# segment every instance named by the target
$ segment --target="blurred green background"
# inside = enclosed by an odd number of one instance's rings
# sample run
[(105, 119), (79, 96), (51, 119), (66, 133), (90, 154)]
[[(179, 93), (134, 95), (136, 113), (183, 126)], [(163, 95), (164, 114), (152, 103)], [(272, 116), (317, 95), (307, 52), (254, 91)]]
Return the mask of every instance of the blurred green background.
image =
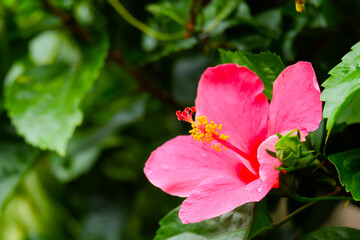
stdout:
[(254, 52), (269, 51), (278, 54), (286, 65), (302, 60), (312, 62), (320, 84), (326, 79), (329, 72), (360, 38), (360, 2), (356, 0), (307, 0), (305, 13), (296, 13), (294, 0), (134, 0), (108, 0), (0, 0), (0, 77), (1, 81), (0, 116), (0, 240), (32, 239), (106, 239), (153, 239), (159, 220), (169, 211), (180, 204), (182, 199), (168, 195), (151, 185), (144, 176), (142, 169), (151, 152), (166, 141), (180, 134), (187, 134), (187, 125), (177, 121), (175, 111), (194, 104), (197, 82), (205, 68), (220, 63), (219, 49)]

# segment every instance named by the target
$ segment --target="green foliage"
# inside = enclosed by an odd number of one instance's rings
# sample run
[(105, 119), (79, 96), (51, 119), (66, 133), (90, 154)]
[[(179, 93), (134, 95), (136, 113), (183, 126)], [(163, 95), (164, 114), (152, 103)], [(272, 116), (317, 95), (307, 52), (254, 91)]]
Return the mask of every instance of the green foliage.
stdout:
[(187, 2), (187, 7), (181, 6), (176, 6), (169, 2), (163, 2), (154, 4), (150, 4), (146, 6), (146, 9), (150, 12), (155, 16), (160, 18), (164, 18), (164, 22), (165, 21), (167, 17), (175, 21), (181, 25), (185, 25), (187, 19), (183, 19), (182, 16), (184, 12), (178, 12), (180, 8), (180, 10), (189, 9), (189, 5), (190, 1), (185, 1), (183, 2)]
[[(331, 130), (335, 123), (339, 120), (348, 124), (359, 123), (360, 119), (358, 112), (358, 105), (360, 92), (360, 65), (358, 64), (360, 60), (360, 42), (353, 46), (351, 51), (342, 58), (342, 62), (335, 66), (329, 73), (331, 76), (323, 84), (324, 90), (321, 96), (321, 100), (326, 102), (325, 105), (323, 114), (324, 118), (328, 118), (327, 125), (327, 129)], [(344, 112), (343, 116), (340, 115)]]
[(252, 212), (254, 205), (253, 203), (249, 203), (243, 205), (231, 212), (218, 217), (206, 220), (198, 223), (182, 224), (178, 217), (179, 206), (166, 215), (160, 222), (160, 227), (154, 240), (177, 239), (183, 239), (186, 235), (186, 239), (201, 240), (205, 240), (209, 239), (213, 240), (228, 239), (228, 240), (235, 239), (243, 239), (243, 238), (251, 220)]
[(300, 239), (303, 240), (322, 240), (320, 239), (336, 240), (340, 239), (347, 240), (352, 240), (359, 239), (360, 237), (360, 230), (359, 230), (352, 228), (336, 226), (331, 226), (333, 227), (326, 227), (315, 231)]
[(180, 207), (175, 208), (169, 213), (159, 222), (160, 226), (154, 239), (154, 240), (177, 239), (205, 240), (209, 239), (214, 240), (252, 239), (263, 232), (272, 228), (273, 227), (271, 219), (268, 212), (265, 200), (258, 203), (249, 203), (241, 206), (231, 212), (218, 217), (202, 221), (198, 223), (182, 224), (178, 217), (178, 214)]
[(30, 52), (27, 57), (15, 63), (9, 71), (5, 85), (5, 104), (12, 122), (16, 127), (19, 134), (23, 135), (27, 142), (42, 149), (48, 149), (56, 151), (61, 155), (65, 155), (67, 142), (71, 137), (76, 127), (82, 122), (83, 116), (80, 108), (80, 104), (86, 93), (92, 86), (100, 71), (104, 63), (108, 47), (108, 40), (104, 37), (92, 43), (79, 46), (62, 33), (56, 32), (45, 32), (35, 38), (30, 44)]
[(360, 149), (355, 149), (348, 151), (330, 155), (329, 159), (335, 166), (338, 172), (341, 184), (345, 187), (346, 191), (350, 192), (355, 200), (359, 201), (360, 199)]
[[(67, 182), (73, 180), (91, 169), (95, 163), (105, 142), (103, 141), (120, 128), (139, 119), (143, 115), (145, 98), (139, 98), (114, 115), (102, 126), (97, 128), (78, 131), (70, 141), (68, 153), (66, 157), (62, 157), (58, 155), (53, 154), (50, 160), (51, 168), (55, 176), (61, 181)], [(111, 171), (114, 171), (113, 167)]]
[(7, 202), (10, 200), (11, 195), (15, 193), (23, 178), (26, 173), (34, 166), (34, 162), (37, 161), (38, 153), (35, 149), (20, 143), (19, 144), (15, 143), (11, 144), (10, 142), (6, 143), (2, 142), (0, 144), (0, 209), (0, 218), (1, 218)]
[(260, 79), (261, 79), (263, 83), (265, 88), (263, 92), (270, 101), (272, 97), (272, 87), (273, 83), (284, 68), (284, 66), (279, 56), (275, 54), (268, 52), (263, 52), (259, 54), (253, 54), (246, 52), (232, 52), (228, 51), (220, 50), (222, 61), (224, 63), (235, 63), (240, 66), (244, 66), (248, 68), (258, 75)]
[(249, 226), (247, 229), (246, 235), (245, 239), (248, 240), (252, 239), (262, 233), (268, 230), (273, 228), (272, 221), (267, 208), (266, 200), (259, 201), (261, 202), (255, 204), (254, 207), (251, 221)]

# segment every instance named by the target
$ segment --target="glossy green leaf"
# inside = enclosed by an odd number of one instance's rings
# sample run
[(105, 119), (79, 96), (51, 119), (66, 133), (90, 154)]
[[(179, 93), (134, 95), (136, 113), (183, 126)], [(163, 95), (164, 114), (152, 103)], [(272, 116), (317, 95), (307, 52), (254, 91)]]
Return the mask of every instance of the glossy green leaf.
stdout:
[(359, 122), (360, 118), (360, 113), (359, 109), (360, 103), (360, 92), (358, 92), (351, 101), (345, 108), (343, 112), (341, 113), (339, 117), (336, 121), (338, 123), (345, 123), (348, 125), (354, 124)]
[(220, 50), (221, 58), (223, 63), (235, 63), (240, 66), (244, 66), (248, 68), (258, 75), (263, 83), (265, 88), (263, 92), (270, 101), (272, 97), (272, 87), (273, 83), (284, 68), (284, 66), (279, 56), (275, 54), (268, 52), (262, 52), (259, 54), (254, 54), (247, 52), (235, 52)]
[(331, 76), (321, 85), (325, 88), (321, 96), (321, 100), (326, 102), (323, 113), (324, 118), (328, 118), (327, 125), (327, 129), (330, 131), (346, 108), (348, 108), (345, 116), (340, 120), (347, 123), (353, 123), (360, 122), (360, 117), (357, 104), (350, 104), (354, 101), (359, 103), (360, 87), (360, 42), (353, 46), (351, 51), (342, 58), (342, 62), (335, 66), (329, 73)]
[(325, 240), (323, 239), (330, 240), (355, 240), (360, 239), (360, 230), (355, 229), (346, 227), (336, 226), (332, 226), (330, 227), (326, 227), (315, 231), (309, 234), (302, 238), (300, 239), (303, 240)]
[(168, 238), (168, 240), (181, 240), (185, 239), (194, 240), (208, 240), (207, 238), (197, 234), (185, 232), (186, 233), (182, 233), (172, 237)]
[[(65, 155), (67, 143), (73, 134), (76, 127), (82, 122), (83, 116), (80, 106), (81, 101), (92, 86), (99, 74), (107, 55), (108, 41), (106, 37), (102, 37), (102, 39), (94, 40), (89, 44), (78, 45), (69, 39), (64, 34), (56, 35), (53, 34), (46, 37), (55, 36), (49, 39), (40, 38), (43, 43), (46, 39), (48, 44), (44, 49), (51, 49), (51, 55), (46, 51), (43, 52), (48, 56), (42, 56), (38, 55), (20, 60), (14, 64), (7, 76), (5, 87), (5, 105), (12, 122), (19, 134), (24, 136), (25, 140), (29, 143), (42, 149), (48, 149), (53, 150), (61, 155)], [(32, 47), (38, 49), (37, 45), (33, 42)], [(53, 51), (55, 51), (56, 58), (55, 60)]]
[(246, 232), (246, 228), (239, 228), (241, 229), (232, 232), (223, 234), (217, 237), (211, 238), (211, 240), (237, 240), (244, 239), (244, 237)]
[(160, 227), (157, 232), (156, 236), (153, 240), (178, 239), (186, 239), (182, 238), (185, 233), (189, 240), (216, 240), (229, 240), (242, 239), (250, 222), (254, 203), (248, 203), (239, 207), (233, 211), (218, 217), (202, 221), (198, 223), (182, 224), (178, 216), (179, 207), (173, 210), (164, 217), (160, 222)]
[(0, 216), (3, 212), (6, 204), (8, 200), (11, 196), (14, 193), (26, 172), (32, 167), (34, 163), (37, 159), (37, 155), (38, 151), (24, 144), (5, 143), (1, 142), (0, 145), (0, 212)]
[(355, 200), (360, 201), (360, 148), (348, 151), (330, 155), (328, 158), (335, 166), (338, 172), (340, 181), (343, 186), (345, 186), (346, 191), (350, 192)]
[(246, 240), (249, 240), (268, 230), (272, 228), (272, 220), (269, 214), (267, 207), (266, 201), (264, 198), (263, 200), (255, 204), (253, 212), (251, 221), (246, 233)]

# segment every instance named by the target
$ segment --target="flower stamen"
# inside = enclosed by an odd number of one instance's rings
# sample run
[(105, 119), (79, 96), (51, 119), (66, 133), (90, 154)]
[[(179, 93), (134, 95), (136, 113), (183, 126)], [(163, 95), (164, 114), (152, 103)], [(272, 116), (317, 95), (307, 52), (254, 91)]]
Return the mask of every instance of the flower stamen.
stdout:
[[(189, 132), (196, 141), (200, 141), (206, 143), (211, 144), (211, 148), (218, 152), (225, 150), (230, 149), (241, 156), (247, 160), (252, 159), (248, 154), (231, 144), (228, 140), (230, 137), (224, 134), (219, 134), (218, 130), (222, 130), (223, 124), (215, 124), (213, 121), (209, 122), (206, 118), (206, 116), (197, 117), (195, 122), (192, 118), (193, 113), (197, 111), (195, 107), (187, 107), (182, 111), (178, 110), (176, 113), (178, 120), (183, 121), (189, 122), (193, 128)], [(256, 172), (249, 162), (245, 161), (244, 160), (244, 164), (252, 173), (256, 174)]]
[[(206, 118), (206, 116), (197, 117), (196, 121), (192, 120), (192, 115), (196, 110), (195, 106), (190, 108), (188, 107), (181, 112), (179, 109), (176, 113), (178, 120), (182, 120), (191, 123), (192, 128), (189, 132), (193, 138), (197, 141), (201, 141), (205, 143), (211, 144), (215, 139), (217, 143), (220, 139), (222, 143), (230, 137), (223, 134), (219, 134), (218, 131), (222, 129), (222, 124), (215, 124), (213, 121), (209, 122)], [(223, 143), (218, 144), (214, 144), (210, 147), (214, 150), (220, 152), (223, 150), (227, 150)]]

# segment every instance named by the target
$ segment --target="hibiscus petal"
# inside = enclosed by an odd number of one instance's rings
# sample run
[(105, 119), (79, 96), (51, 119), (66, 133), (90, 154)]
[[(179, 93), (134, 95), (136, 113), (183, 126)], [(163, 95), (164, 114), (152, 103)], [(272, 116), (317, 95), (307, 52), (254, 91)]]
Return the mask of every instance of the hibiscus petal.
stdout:
[(218, 176), (216, 177), (210, 178), (203, 182), (201, 184), (182, 204), (179, 213), (179, 217), (183, 224), (193, 223), (218, 216), (231, 211), (245, 202), (249, 199), (249, 195), (247, 191), (244, 191), (246, 185), (239, 178), (230, 176)]
[(299, 62), (286, 68), (278, 77), (274, 83), (273, 88), (273, 98), (270, 104), (269, 123), (268, 121), (269, 136), (287, 130), (292, 130), (298, 128), (303, 131), (307, 132), (316, 130), (318, 127), (322, 117), (322, 103), (320, 100), (320, 91), (316, 76), (311, 64), (308, 62)]
[(269, 109), (268, 101), (263, 93), (264, 87), (261, 81), (254, 72), (244, 67), (241, 67), (235, 64), (224, 64), (209, 68), (202, 75), (199, 83), (196, 101), (197, 110), (196, 115), (201, 116), (205, 115), (209, 121), (213, 121), (217, 124), (223, 124), (223, 128), (219, 132), (229, 136), (228, 141), (242, 151), (255, 157), (253, 161), (256, 161), (256, 150), (258, 146), (266, 137), (267, 130), (266, 122)]
[(273, 152), (275, 152), (275, 145), (279, 139), (276, 135), (272, 135), (263, 142), (260, 145), (258, 149), (258, 160), (260, 164), (259, 172), (260, 178), (263, 184), (262, 187), (261, 191), (269, 191), (273, 188), (274, 184), (276, 187), (278, 184), (279, 171), (275, 169), (275, 166), (278, 167), (281, 165), (281, 162), (276, 158), (267, 153), (266, 150), (267, 149)]
[(263, 187), (264, 184), (261, 179), (257, 179), (249, 184), (245, 184), (240, 178), (226, 175), (228, 176), (219, 176), (212, 178), (210, 178), (200, 184), (198, 188), (193, 192), (189, 196), (182, 204), (179, 213), (179, 217), (184, 224), (197, 222), (224, 214), (233, 210), (243, 204), (250, 202), (258, 202), (270, 191), (271, 187), (267, 188)]
[(197, 188), (199, 184), (208, 178), (221, 175), (237, 176), (237, 170), (243, 167), (241, 157), (233, 152), (228, 150), (220, 152), (211, 149), (209, 144), (195, 141), (191, 136), (179, 136), (162, 145), (153, 152), (145, 165), (144, 172), (151, 183), (169, 194), (185, 197)]
[(260, 177), (254, 181), (247, 184), (238, 177), (227, 175), (222, 175), (208, 179), (201, 183), (189, 196), (183, 203), (179, 212), (179, 217), (183, 223), (192, 223), (218, 216), (231, 211), (242, 204), (250, 202), (257, 202), (264, 198), (271, 189), (278, 184), (279, 171), (274, 168), (276, 166), (280, 166), (281, 162), (267, 153), (265, 148), (275, 152), (275, 145), (279, 138), (275, 135), (273, 135), (260, 144), (258, 151), (258, 159), (260, 164), (259, 173)]

